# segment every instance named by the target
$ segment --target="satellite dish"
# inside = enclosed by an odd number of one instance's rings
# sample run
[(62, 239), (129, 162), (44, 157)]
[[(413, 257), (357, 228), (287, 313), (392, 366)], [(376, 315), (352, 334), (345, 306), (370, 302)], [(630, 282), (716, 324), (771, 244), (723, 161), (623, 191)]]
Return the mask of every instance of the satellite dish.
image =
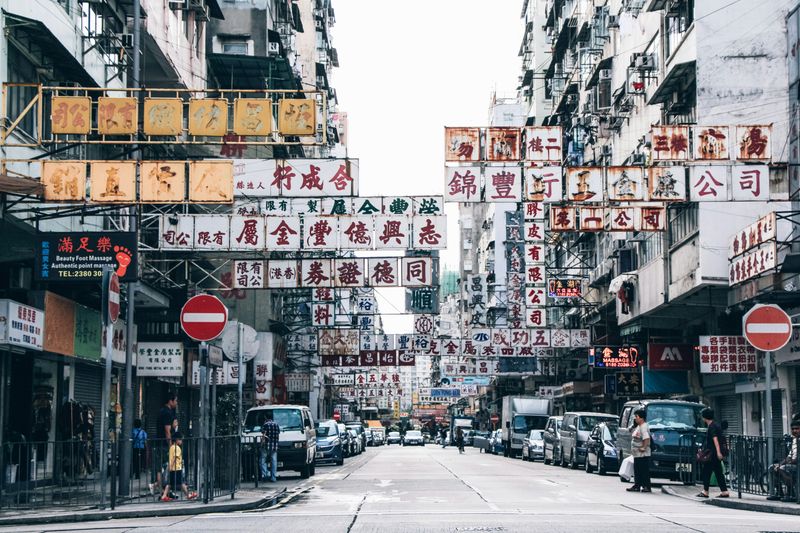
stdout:
[[(237, 321), (229, 321), (226, 326), (220, 338), (219, 344), (223, 350), (225, 356), (229, 361), (238, 362), (239, 337), (238, 330), (240, 323)], [(243, 362), (247, 362), (253, 359), (258, 352), (260, 343), (257, 333), (255, 329), (245, 324), (241, 324), (242, 334)]]

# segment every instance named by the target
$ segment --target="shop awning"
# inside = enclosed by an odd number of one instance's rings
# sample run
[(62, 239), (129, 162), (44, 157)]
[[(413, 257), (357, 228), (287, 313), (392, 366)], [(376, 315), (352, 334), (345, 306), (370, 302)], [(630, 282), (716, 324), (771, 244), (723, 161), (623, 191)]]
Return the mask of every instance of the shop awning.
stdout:
[(695, 77), (696, 65), (695, 60), (677, 64), (669, 71), (665, 78), (660, 84), (648, 102), (648, 105), (663, 103), (669, 100), (674, 92), (678, 91), (687, 84), (686, 82)]
[(40, 181), (34, 179), (9, 175), (7, 174), (0, 174), (0, 192), (24, 196), (42, 196), (44, 192), (44, 187)]
[(97, 87), (98, 83), (84, 68), (79, 61), (42, 22), (6, 12), (3, 14), (5, 30), (8, 40), (13, 44), (37, 67), (45, 69), (53, 69), (60, 82), (72, 81), (87, 87)]

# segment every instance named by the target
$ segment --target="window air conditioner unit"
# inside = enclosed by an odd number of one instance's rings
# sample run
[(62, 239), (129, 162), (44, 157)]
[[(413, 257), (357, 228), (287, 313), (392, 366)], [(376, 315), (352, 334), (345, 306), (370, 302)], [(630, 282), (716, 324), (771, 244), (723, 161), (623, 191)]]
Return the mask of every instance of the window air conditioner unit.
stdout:
[(638, 69), (643, 70), (653, 70), (656, 68), (655, 63), (655, 58), (653, 54), (644, 54), (636, 57), (634, 66)]
[(280, 43), (278, 42), (269, 42), (268, 45), (268, 53), (271, 55), (276, 55), (280, 53)]
[(324, 29), (324, 25), (322, 20), (317, 19), (316, 21), (315, 19), (315, 28), (320, 30)]
[(186, 0), (169, 0), (168, 5), (169, 9), (174, 10), (181, 10), (186, 8)]
[(127, 48), (133, 48), (133, 34), (129, 33), (120, 33), (116, 35), (120, 42), (122, 47)]
[(611, 69), (600, 69), (598, 76), (599, 80), (610, 80), (611, 78)]
[(619, 28), (619, 16), (617, 15), (609, 15), (608, 26), (610, 28)]

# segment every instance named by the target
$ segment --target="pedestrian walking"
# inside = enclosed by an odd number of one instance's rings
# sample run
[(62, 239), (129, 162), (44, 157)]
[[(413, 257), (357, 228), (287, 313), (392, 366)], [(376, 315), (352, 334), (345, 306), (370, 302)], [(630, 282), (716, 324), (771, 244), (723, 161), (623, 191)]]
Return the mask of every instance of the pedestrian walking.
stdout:
[(646, 419), (646, 411), (643, 409), (639, 409), (634, 412), (634, 422), (636, 426), (631, 435), (632, 439), (631, 453), (634, 463), (634, 485), (626, 490), (629, 492), (651, 492), (650, 467), (651, 445), (651, 437)]
[(173, 393), (169, 393), (158, 415), (157, 424), (156, 440), (152, 449), (152, 482), (149, 486), (152, 494), (157, 495), (161, 490), (163, 482), (162, 475), (162, 470), (167, 471), (168, 455), (174, 431), (173, 430), (177, 425), (177, 396)]
[(447, 442), (447, 429), (443, 426), (440, 430), (440, 439), (441, 447), (445, 449)]
[(138, 418), (134, 420), (134, 426), (131, 437), (133, 453), (133, 465), (132, 476), (138, 478), (142, 471), (146, 462), (146, 448), (148, 436), (146, 431), (142, 427), (142, 421)]
[(464, 454), (464, 433), (461, 427), (458, 427), (456, 431), (456, 438), (455, 436), (457, 446), (460, 454)]
[(711, 475), (714, 474), (721, 492), (719, 497), (724, 498), (729, 497), (722, 462), (727, 452), (727, 446), (721, 426), (714, 421), (714, 412), (711, 408), (706, 408), (701, 411), (701, 416), (706, 424), (707, 428), (706, 437), (702, 448), (698, 454), (698, 460), (703, 466), (702, 470), (703, 490), (696, 497), (708, 498)]
[[(262, 442), (260, 467), (262, 479), (266, 479), (268, 475), (271, 482), (277, 482), (277, 456), (280, 434), (280, 427), (270, 415), (262, 426)], [(267, 468), (267, 462), (268, 458), (270, 462), (270, 469)]]
[(170, 495), (170, 488), (181, 490), (189, 500), (193, 500), (197, 498), (197, 493), (193, 492), (190, 493), (186, 484), (183, 479), (183, 470), (184, 466), (182, 450), (182, 436), (179, 432), (175, 432), (172, 437), (172, 443), (169, 448), (168, 471), (168, 476), (167, 483), (164, 487), (161, 501), (172, 501), (176, 498)]

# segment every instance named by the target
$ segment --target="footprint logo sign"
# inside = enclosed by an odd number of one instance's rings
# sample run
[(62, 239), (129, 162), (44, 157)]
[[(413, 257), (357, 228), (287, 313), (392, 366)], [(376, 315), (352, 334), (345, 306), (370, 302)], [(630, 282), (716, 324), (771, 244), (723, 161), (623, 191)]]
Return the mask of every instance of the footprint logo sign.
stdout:
[(123, 246), (115, 245), (113, 249), (115, 253), (115, 257), (117, 264), (116, 274), (119, 278), (123, 278), (126, 274), (128, 268), (132, 260), (132, 254), (130, 250)]

